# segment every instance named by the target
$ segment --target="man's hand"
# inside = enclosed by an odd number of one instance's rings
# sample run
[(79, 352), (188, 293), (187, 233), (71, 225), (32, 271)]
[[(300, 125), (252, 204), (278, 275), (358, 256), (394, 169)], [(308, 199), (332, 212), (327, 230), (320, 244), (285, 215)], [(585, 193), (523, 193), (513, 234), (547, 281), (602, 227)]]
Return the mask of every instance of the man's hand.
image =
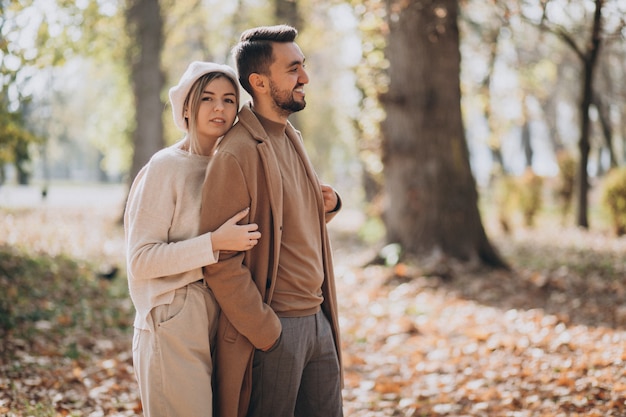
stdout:
[(338, 198), (336, 193), (332, 187), (322, 183), (321, 188), (324, 204), (324, 210), (326, 214), (337, 208)]
[(261, 351), (266, 352), (270, 350), (279, 342), (280, 338), (280, 335), (279, 338), (271, 344), (268, 346), (264, 347), (260, 349)]

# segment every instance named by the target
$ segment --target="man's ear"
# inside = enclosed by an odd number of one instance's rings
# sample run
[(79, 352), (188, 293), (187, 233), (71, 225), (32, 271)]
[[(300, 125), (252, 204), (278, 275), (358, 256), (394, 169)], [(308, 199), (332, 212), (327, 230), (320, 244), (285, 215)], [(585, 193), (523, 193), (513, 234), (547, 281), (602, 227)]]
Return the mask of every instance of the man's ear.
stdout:
[(263, 75), (257, 73), (253, 73), (249, 75), (249, 82), (252, 88), (255, 92), (263, 93), (269, 86), (269, 84), (267, 80)]

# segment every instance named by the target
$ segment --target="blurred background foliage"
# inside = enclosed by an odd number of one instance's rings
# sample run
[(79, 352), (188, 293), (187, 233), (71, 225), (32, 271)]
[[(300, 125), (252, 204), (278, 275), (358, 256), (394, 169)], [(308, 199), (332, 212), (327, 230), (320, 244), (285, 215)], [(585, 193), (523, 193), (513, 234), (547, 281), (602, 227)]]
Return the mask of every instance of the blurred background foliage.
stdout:
[[(409, 6), (401, 2), (373, 0), (243, 0), (228, 2), (212, 0), (0, 0), (0, 183), (39, 184), (45, 189), (52, 182), (115, 182), (128, 184), (137, 168), (157, 149), (181, 138), (172, 122), (166, 94), (191, 60), (209, 60), (233, 64), (229, 51), (243, 29), (256, 25), (290, 23), (300, 30), (298, 41), (306, 55), (311, 82), (307, 91), (308, 109), (291, 120), (301, 131), (320, 177), (340, 189), (346, 202), (375, 220), (385, 211), (382, 122), (387, 117), (380, 99), (387, 91), (398, 65), (390, 62), (385, 50), (395, 11)], [(585, 227), (586, 218), (571, 219), (571, 208), (586, 204), (573, 198), (588, 191), (575, 186), (582, 181), (595, 192), (609, 170), (626, 164), (626, 60), (625, 4), (618, 0), (513, 0), (499, 1), (465, 0), (458, 2), (423, 1), (411, 3), (439, 10), (439, 2), (459, 9), (461, 106), (472, 172), (483, 199), (508, 201), (498, 207), (503, 225), (512, 212), (520, 212), (526, 227), (547, 200), (557, 202), (565, 218)], [(138, 114), (138, 82), (148, 79), (139, 71), (149, 49), (141, 39), (157, 25), (161, 28), (155, 52), (162, 78), (157, 112), (148, 114), (154, 123), (162, 123), (163, 135), (143, 142), (136, 136), (145, 117)], [(147, 10), (156, 9), (161, 20), (149, 21)], [(143, 150), (146, 156), (134, 159)]]

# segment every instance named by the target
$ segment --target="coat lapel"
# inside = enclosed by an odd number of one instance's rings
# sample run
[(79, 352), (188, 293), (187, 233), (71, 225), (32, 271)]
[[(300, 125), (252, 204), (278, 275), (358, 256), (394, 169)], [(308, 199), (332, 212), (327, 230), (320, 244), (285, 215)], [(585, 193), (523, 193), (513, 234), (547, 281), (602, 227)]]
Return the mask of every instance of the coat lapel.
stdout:
[[(274, 254), (279, 254), (282, 237), (283, 199), (283, 184), (277, 159), (273, 149), (268, 141), (257, 144), (257, 149), (262, 162), (269, 191), (268, 199), (272, 216), (273, 234), (272, 249)], [(265, 295), (265, 302), (270, 305), (271, 302), (276, 280), (272, 280), (269, 288)], [(277, 276), (278, 260), (272, 266), (272, 273), (267, 279)]]

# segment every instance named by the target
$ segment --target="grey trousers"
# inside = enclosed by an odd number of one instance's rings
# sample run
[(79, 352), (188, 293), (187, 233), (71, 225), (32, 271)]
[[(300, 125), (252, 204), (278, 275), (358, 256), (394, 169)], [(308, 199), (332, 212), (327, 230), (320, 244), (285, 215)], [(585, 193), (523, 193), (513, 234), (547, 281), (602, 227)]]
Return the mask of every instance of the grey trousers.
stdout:
[(282, 334), (276, 345), (268, 352), (257, 350), (254, 355), (252, 378), (252, 395), (247, 417), (343, 417), (341, 391), (340, 370), (330, 325), (321, 311), (314, 315), (294, 318), (281, 318)]

